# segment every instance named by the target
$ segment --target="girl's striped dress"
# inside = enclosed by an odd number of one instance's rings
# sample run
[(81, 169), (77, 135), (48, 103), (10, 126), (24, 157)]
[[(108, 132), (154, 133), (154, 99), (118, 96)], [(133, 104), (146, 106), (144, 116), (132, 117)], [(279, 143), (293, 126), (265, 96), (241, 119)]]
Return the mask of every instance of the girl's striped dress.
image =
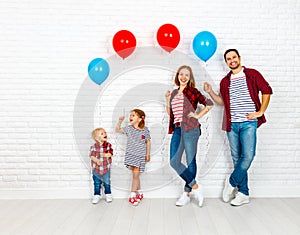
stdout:
[(149, 129), (145, 126), (143, 130), (136, 129), (132, 124), (128, 126), (122, 128), (123, 132), (123, 133), (127, 135), (127, 143), (125, 155), (125, 160), (124, 164), (128, 167), (132, 166), (140, 168), (140, 172), (144, 172), (145, 168), (146, 160), (145, 161), (146, 155), (146, 140), (150, 140), (151, 138)]

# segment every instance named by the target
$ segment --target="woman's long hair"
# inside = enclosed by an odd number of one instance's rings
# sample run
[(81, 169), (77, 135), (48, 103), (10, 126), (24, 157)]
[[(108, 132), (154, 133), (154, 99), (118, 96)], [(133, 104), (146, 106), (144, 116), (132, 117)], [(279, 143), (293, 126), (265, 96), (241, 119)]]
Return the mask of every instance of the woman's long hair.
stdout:
[(195, 81), (193, 73), (191, 67), (186, 65), (183, 65), (179, 67), (177, 71), (175, 76), (174, 81), (177, 86), (180, 86), (180, 83), (178, 78), (180, 70), (182, 69), (186, 69), (189, 70), (190, 74), (190, 79), (187, 85), (188, 86), (194, 88), (195, 88)]

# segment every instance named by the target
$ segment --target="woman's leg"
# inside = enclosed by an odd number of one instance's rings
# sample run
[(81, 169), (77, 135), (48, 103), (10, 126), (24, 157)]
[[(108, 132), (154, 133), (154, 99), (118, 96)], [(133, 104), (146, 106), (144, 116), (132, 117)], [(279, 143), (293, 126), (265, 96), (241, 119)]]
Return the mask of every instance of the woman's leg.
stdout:
[(170, 148), (170, 163), (171, 167), (175, 170), (178, 175), (179, 175), (185, 170), (185, 166), (181, 163), (183, 151), (184, 151), (184, 147), (181, 134), (181, 128), (179, 127), (175, 128), (175, 129), (171, 139)]
[[(194, 177), (193, 177), (188, 173), (186, 165), (182, 163), (182, 157), (184, 149), (185, 143), (184, 145), (183, 132), (182, 126), (178, 128), (175, 128), (171, 141), (170, 148), (170, 164), (171, 166), (182, 179), (187, 183), (192, 181)], [(185, 191), (188, 192), (190, 191)]]
[(183, 189), (187, 192), (191, 192), (192, 188), (195, 189), (198, 187), (195, 180), (197, 172), (196, 156), (197, 152), (198, 140), (200, 136), (200, 129), (201, 128), (197, 127), (187, 132), (185, 130), (183, 133), (184, 147), (186, 155), (186, 159), (187, 167), (183, 173), (181, 174), (185, 176), (186, 182), (185, 189)]

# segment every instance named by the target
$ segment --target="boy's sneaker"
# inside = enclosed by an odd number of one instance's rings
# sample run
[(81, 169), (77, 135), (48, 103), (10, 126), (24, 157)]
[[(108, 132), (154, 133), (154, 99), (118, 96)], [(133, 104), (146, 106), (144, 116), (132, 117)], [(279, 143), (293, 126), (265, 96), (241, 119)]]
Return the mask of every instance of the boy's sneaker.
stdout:
[(235, 195), (237, 196), (232, 200), (231, 200), (230, 204), (234, 206), (238, 206), (249, 203), (250, 202), (249, 197), (249, 196), (239, 192)]
[(227, 178), (226, 176), (223, 192), (223, 200), (224, 202), (228, 202), (234, 198), (234, 190), (235, 188), (230, 184), (229, 180), (230, 176), (228, 176)]
[(137, 193), (136, 196), (137, 202), (141, 202), (143, 198), (143, 194)]
[(133, 206), (137, 206), (139, 204), (136, 197), (131, 197), (130, 196), (129, 201)]
[(92, 204), (96, 204), (99, 203), (99, 202), (101, 199), (102, 198), (101, 195), (94, 195), (92, 200)]
[(187, 196), (186, 192), (184, 192), (177, 201), (176, 204), (176, 206), (182, 206), (186, 205), (190, 203), (190, 198), (191, 197)]
[(112, 195), (110, 194), (106, 194), (106, 202), (109, 203), (113, 201)]

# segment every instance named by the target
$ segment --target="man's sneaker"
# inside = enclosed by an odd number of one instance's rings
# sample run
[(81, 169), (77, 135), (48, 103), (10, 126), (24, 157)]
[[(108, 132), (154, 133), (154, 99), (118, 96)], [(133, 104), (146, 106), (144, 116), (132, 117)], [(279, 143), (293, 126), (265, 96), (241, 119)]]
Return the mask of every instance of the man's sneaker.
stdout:
[(223, 200), (224, 202), (228, 202), (234, 198), (234, 189), (236, 189), (232, 186), (231, 185), (229, 181), (230, 176), (228, 176), (227, 178), (226, 176), (225, 183), (223, 191)]
[(110, 194), (106, 194), (106, 202), (109, 203), (113, 201), (112, 195)]
[(190, 197), (186, 195), (188, 194), (185, 192), (184, 192), (177, 201), (176, 204), (176, 206), (182, 206), (186, 205), (190, 203)]
[(96, 204), (100, 202), (98, 201), (100, 201), (102, 197), (99, 195), (94, 195), (92, 200), (92, 204)]
[(230, 204), (234, 206), (238, 206), (249, 203), (250, 201), (249, 196), (246, 195), (242, 193), (238, 192), (236, 195), (236, 197), (232, 200), (231, 200)]
[(129, 201), (133, 206), (137, 206), (139, 204), (136, 198), (137, 197), (131, 197), (130, 196)]
[(203, 187), (200, 185), (198, 185), (198, 188), (194, 190), (191, 191), (193, 192), (195, 196), (198, 201), (199, 208), (200, 207), (202, 207), (204, 199), (203, 191)]
[(136, 198), (138, 202), (142, 201), (143, 197), (143, 194), (137, 193), (136, 196)]

